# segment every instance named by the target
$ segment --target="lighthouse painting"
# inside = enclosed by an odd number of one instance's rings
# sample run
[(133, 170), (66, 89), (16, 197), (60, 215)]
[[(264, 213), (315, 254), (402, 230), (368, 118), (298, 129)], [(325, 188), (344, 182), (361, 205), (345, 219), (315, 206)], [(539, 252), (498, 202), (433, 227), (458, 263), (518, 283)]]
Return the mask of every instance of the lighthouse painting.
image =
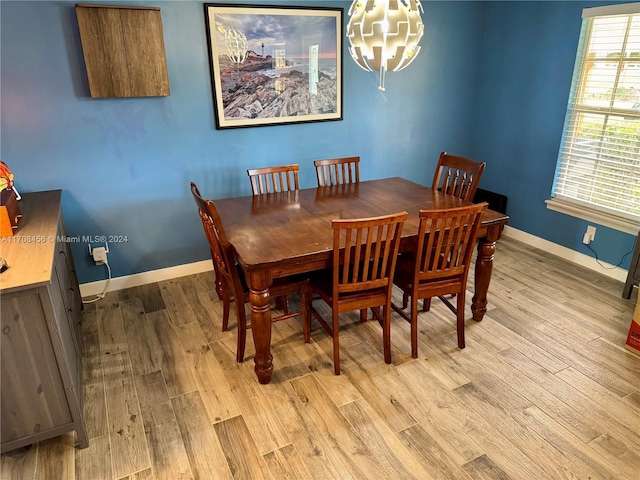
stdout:
[(214, 4), (205, 4), (205, 12), (217, 129), (288, 124), (303, 122), (342, 120), (342, 9), (321, 7), (306, 8), (288, 7), (260, 7)]

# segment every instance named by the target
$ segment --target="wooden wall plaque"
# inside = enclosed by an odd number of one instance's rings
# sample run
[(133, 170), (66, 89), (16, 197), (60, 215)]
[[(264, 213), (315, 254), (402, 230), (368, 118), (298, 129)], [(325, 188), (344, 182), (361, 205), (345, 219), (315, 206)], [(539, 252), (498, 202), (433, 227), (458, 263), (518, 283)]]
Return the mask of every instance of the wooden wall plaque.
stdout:
[(168, 96), (170, 92), (167, 69), (160, 7), (150, 7), (77, 4), (76, 11), (91, 96), (95, 98), (120, 97)]

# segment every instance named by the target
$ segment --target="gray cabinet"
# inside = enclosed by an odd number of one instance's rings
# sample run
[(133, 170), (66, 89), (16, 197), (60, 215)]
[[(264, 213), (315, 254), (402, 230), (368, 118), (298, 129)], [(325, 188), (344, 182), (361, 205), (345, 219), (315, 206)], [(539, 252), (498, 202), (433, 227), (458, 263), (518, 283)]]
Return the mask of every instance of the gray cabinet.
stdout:
[(1, 344), (0, 349), (1, 386), (0, 399), (1, 447), (3, 452), (75, 430), (79, 447), (86, 447), (88, 443), (82, 412), (82, 372), (81, 299), (73, 262), (60, 206), (61, 190), (24, 194), (20, 204), (23, 217), (14, 236), (0, 238), (0, 254), (11, 267), (0, 275)]
[(633, 285), (638, 285), (640, 282), (640, 231), (636, 239), (634, 251), (625, 285), (623, 291), (622, 297), (627, 299), (630, 298), (631, 293)]

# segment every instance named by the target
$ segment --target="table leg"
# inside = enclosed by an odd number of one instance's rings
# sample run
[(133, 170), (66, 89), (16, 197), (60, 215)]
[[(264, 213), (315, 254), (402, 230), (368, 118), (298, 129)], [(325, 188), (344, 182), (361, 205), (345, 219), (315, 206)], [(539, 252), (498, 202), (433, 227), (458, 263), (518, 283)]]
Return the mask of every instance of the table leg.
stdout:
[(488, 227), (486, 236), (479, 239), (477, 250), (478, 251), (475, 266), (475, 293), (472, 300), (472, 307), (473, 319), (481, 322), (487, 310), (487, 294), (492, 273), (493, 263), (493, 259), (496, 248), (496, 242), (499, 238), (502, 230), (502, 226)]
[(249, 298), (251, 309), (251, 328), (256, 352), (254, 360), (255, 364), (255, 372), (258, 378), (259, 383), (266, 384), (270, 382), (273, 370), (272, 356), (270, 352), (272, 319), (271, 316), (269, 288), (271, 284), (271, 277), (263, 272), (259, 272), (251, 275), (251, 284)]

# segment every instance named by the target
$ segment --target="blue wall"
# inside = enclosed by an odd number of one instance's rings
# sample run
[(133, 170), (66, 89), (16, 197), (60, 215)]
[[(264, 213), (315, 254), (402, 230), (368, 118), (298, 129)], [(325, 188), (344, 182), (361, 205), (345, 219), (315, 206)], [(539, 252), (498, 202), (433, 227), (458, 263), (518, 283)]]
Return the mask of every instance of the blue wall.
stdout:
[[(69, 235), (127, 235), (128, 242), (110, 245), (109, 261), (115, 277), (207, 259), (209, 253), (187, 184), (193, 179), (207, 197), (216, 198), (251, 194), (246, 168), (286, 163), (300, 163), (302, 188), (315, 185), (313, 159), (360, 154), (362, 179), (402, 176), (429, 185), (438, 153), (443, 150), (488, 161), (481, 186), (508, 195), (512, 226), (580, 251), (585, 222), (545, 210), (544, 201), (550, 192), (583, 5), (576, 2), (424, 2), (426, 31), (420, 55), (408, 69), (388, 76), (386, 93), (377, 91), (377, 77), (356, 67), (344, 46), (344, 121), (228, 130), (215, 130), (202, 3), (183, 1), (141, 3), (161, 6), (171, 94), (164, 98), (90, 99), (73, 2), (1, 2), (1, 158), (13, 169), (20, 192), (62, 188), (64, 213)], [(632, 247), (632, 237), (600, 227), (593, 247), (603, 242), (602, 259), (611, 262)], [(80, 283), (104, 279), (104, 271), (91, 263), (84, 244), (72, 245)], [(296, 2), (290, 4), (340, 6), (345, 9), (345, 26), (350, 2)]]
[[(488, 164), (482, 179), (482, 187), (507, 195), (511, 226), (542, 238), (588, 255), (593, 255), (581, 241), (588, 222), (546, 209), (545, 200), (550, 196), (566, 111), (581, 24), (581, 13), (583, 8), (607, 3), (574, 1), (562, 2), (541, 1), (537, 2), (488, 2), (483, 42), (482, 67), (477, 91), (478, 101), (474, 124), (474, 158), (485, 160)], [(634, 237), (606, 227), (598, 225), (596, 237), (590, 246), (597, 252), (600, 259), (615, 265), (633, 248)], [(621, 264), (628, 270), (630, 255)]]

